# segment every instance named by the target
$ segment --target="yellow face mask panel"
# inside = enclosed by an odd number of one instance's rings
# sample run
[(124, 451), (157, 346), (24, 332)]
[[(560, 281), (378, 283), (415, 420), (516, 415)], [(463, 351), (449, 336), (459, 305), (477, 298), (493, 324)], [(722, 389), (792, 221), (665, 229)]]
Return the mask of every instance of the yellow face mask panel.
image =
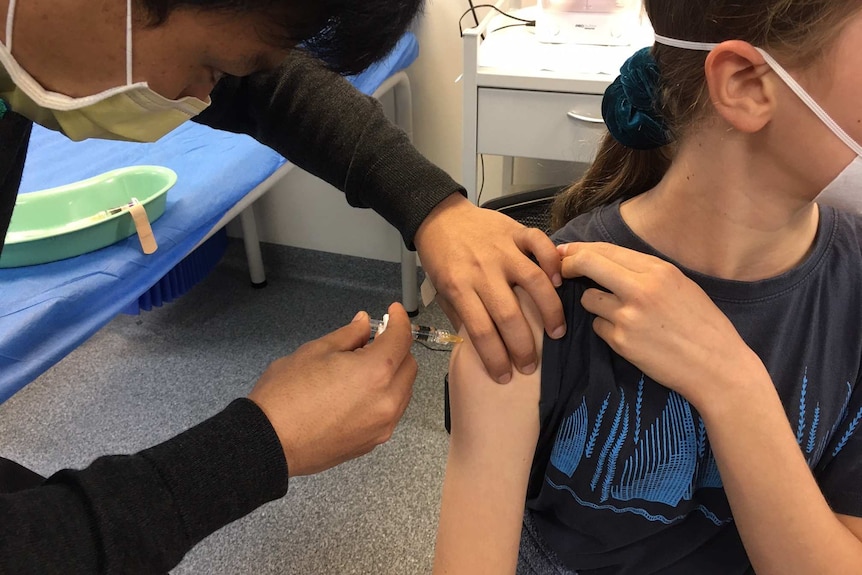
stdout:
[(15, 0), (10, 0), (6, 24), (6, 45), (0, 44), (0, 96), (11, 110), (45, 127), (62, 132), (74, 141), (95, 138), (152, 143), (206, 109), (211, 104), (192, 97), (170, 100), (152, 90), (145, 82), (132, 83), (132, 25), (131, 0), (127, 0), (126, 60), (126, 84), (91, 96), (74, 98), (44, 89), (12, 56), (12, 46)]

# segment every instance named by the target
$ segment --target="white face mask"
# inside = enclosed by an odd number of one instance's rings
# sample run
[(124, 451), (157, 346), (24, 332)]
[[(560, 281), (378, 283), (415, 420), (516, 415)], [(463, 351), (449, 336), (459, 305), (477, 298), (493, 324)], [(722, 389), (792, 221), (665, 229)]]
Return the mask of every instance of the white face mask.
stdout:
[[(762, 49), (756, 48), (772, 69), (818, 118), (846, 145), (857, 155), (852, 162), (815, 198), (817, 202), (862, 215), (862, 197), (859, 192), (862, 188), (862, 147), (837, 124), (778, 62)], [(655, 39), (657, 43), (684, 49), (706, 51), (712, 51), (719, 44), (686, 41), (666, 37), (656, 34)]]
[(46, 90), (18, 64), (12, 55), (12, 47), (15, 0), (9, 0), (6, 24), (6, 43), (0, 45), (0, 85), (7, 84), (8, 88), (0, 89), (0, 95), (13, 111), (48, 128), (60, 131), (76, 141), (92, 138), (145, 142), (155, 141), (206, 109), (210, 104), (193, 97), (171, 100), (151, 90), (146, 82), (132, 83), (132, 23), (131, 0), (127, 0), (126, 45), (126, 84), (91, 96), (76, 98)]

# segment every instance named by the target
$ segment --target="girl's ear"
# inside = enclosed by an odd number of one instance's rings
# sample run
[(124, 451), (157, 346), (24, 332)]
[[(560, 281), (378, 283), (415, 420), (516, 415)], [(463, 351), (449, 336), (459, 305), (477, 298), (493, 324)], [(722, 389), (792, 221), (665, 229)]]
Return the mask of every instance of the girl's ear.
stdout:
[(736, 40), (724, 42), (710, 52), (705, 63), (705, 73), (711, 101), (720, 116), (737, 130), (744, 133), (753, 133), (763, 129), (772, 118), (776, 105), (778, 92), (775, 75), (771, 74), (771, 69), (758, 50), (746, 42)]

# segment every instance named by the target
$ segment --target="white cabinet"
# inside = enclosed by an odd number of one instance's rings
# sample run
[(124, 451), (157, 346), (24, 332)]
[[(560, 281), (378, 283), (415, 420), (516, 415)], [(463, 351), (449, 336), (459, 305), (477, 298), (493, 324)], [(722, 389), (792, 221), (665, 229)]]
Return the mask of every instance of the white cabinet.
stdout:
[[(477, 27), (463, 31), (463, 180), (470, 199), (476, 203), (478, 154), (498, 155), (508, 159), (504, 164), (504, 183), (511, 175), (513, 157), (591, 162), (606, 131), (601, 119), (601, 103), (604, 92), (616, 76), (620, 66), (638, 47), (651, 43), (651, 29), (645, 29), (643, 36), (632, 40), (638, 45), (613, 47), (605, 46), (555, 45), (539, 43), (531, 27), (521, 26), (501, 28), (507, 24), (518, 24), (490, 11)], [(495, 5), (500, 10), (531, 19), (534, 8), (520, 10), (519, 0), (498, 0)]]
[(496, 155), (582, 162), (592, 162), (598, 146), (606, 132), (601, 113), (601, 96), (596, 95), (486, 88), (479, 88), (478, 93), (478, 115), (476, 145), (479, 152)]

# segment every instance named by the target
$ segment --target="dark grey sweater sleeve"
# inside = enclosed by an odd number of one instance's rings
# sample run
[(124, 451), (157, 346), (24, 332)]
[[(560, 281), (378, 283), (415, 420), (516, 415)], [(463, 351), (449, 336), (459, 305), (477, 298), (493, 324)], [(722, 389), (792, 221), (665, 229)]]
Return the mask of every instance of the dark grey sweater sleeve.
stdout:
[(412, 248), (415, 234), (421, 223), (437, 204), (455, 192), (465, 193), (461, 186), (417, 151), (404, 132), (389, 122), (378, 102), (355, 89), (348, 81), (325, 67), (322, 62), (296, 49), (278, 70), (242, 78), (224, 77), (212, 94), (212, 106), (195, 120), (219, 129), (250, 135), (299, 166), (345, 192), (347, 200), (352, 206), (372, 208), (400, 231), (406, 244)]
[(230, 404), (225, 410), (170, 440), (134, 455), (101, 457), (83, 471), (64, 470), (49, 478), (43, 485), (32, 489), (0, 496), (0, 574), (40, 574), (112, 573), (135, 574), (166, 573), (199, 541), (225, 525), (286, 493), (288, 480), (287, 468), (280, 442), (264, 413), (251, 400), (239, 399)]

